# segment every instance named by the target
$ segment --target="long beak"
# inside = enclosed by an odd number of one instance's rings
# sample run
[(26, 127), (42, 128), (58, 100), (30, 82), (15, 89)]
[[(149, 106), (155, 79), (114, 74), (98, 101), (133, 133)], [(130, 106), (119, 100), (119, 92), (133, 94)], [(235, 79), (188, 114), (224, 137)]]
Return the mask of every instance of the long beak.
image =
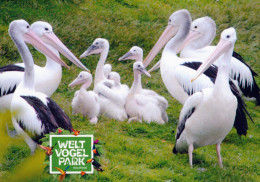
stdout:
[(202, 34), (196, 31), (192, 31), (192, 29), (189, 34), (185, 40), (179, 48), (178, 47), (177, 53), (178, 53), (191, 42), (194, 40), (195, 40), (201, 37), (202, 35)]
[(232, 43), (229, 41), (228, 41), (221, 39), (216, 48), (214, 52), (209, 56), (207, 60), (203, 62), (203, 63), (199, 68), (196, 73), (196, 76), (190, 81), (193, 82), (195, 80), (204, 72), (221, 56), (224, 52), (232, 46)]
[(145, 68), (144, 68), (137, 69), (143, 73), (144, 74), (149, 77), (151, 77), (151, 76)]
[(42, 52), (55, 61), (63, 66), (68, 68), (69, 70), (69, 66), (59, 58), (56, 54), (52, 52), (40, 38), (31, 30), (30, 30), (24, 34), (24, 38), (25, 42), (26, 42), (34, 46), (34, 47)]
[(78, 78), (78, 77), (72, 81), (69, 85), (69, 87), (71, 87), (81, 84), (86, 83), (86, 80), (85, 80), (81, 78)]
[(53, 32), (49, 32), (51, 33), (46, 33), (42, 36), (42, 40), (46, 43), (50, 45), (55, 48), (68, 59), (73, 63), (80, 68), (89, 72), (90, 72), (89, 69), (86, 68), (74, 55), (59, 39)]
[(176, 33), (178, 29), (175, 27), (171, 25), (168, 25), (156, 43), (146, 58), (143, 62), (144, 66), (147, 67), (154, 58), (163, 47)]
[(97, 48), (98, 50), (98, 47), (92, 44), (80, 57), (81, 60), (82, 58), (88, 56), (92, 54), (92, 51), (96, 50)]
[(126, 60), (130, 57), (134, 55), (130, 52), (127, 52), (127, 53), (123, 55), (123, 56), (118, 59), (119, 61)]
[(150, 73), (160, 68), (160, 60), (149, 70), (147, 71)]

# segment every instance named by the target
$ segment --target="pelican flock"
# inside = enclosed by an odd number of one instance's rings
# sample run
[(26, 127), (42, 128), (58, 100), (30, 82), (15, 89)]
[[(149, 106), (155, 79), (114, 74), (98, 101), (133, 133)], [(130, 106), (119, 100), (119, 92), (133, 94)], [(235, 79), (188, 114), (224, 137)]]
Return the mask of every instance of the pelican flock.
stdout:
[(24, 62), (24, 76), (21, 82), (17, 87), (14, 93), (11, 103), (12, 122), (15, 129), (18, 134), (22, 136), (30, 148), (33, 154), (38, 143), (40, 143), (39, 139), (43, 137), (43, 135), (51, 132), (55, 132), (59, 126), (60, 127), (72, 131), (72, 126), (69, 118), (64, 112), (54, 101), (44, 94), (40, 92), (35, 91), (34, 86), (34, 64), (32, 56), (25, 42), (30, 43), (45, 54), (52, 59), (56, 61), (60, 64), (67, 67), (67, 66), (56, 54), (52, 52), (30, 28), (29, 24), (23, 20), (17, 20), (10, 23), (9, 29), (9, 33), (19, 52)]
[[(16, 63), (0, 67), (0, 112), (11, 111), (12, 123), (18, 135), (24, 139), (33, 154), (45, 135), (56, 131), (59, 127), (70, 131), (74, 131), (70, 118), (55, 101), (50, 98), (55, 92), (62, 80), (62, 66), (68, 67), (66, 63), (61, 60), (60, 53), (82, 70), (78, 75), (68, 86), (73, 87), (81, 84), (80, 89), (76, 91), (71, 99), (72, 114), (80, 114), (88, 119), (91, 124), (98, 124), (103, 121), (98, 120), (100, 115), (122, 122), (126, 121), (130, 123), (134, 121), (141, 122), (162, 124), (171, 123), (168, 118), (167, 109), (173, 103), (147, 86), (142, 85), (142, 74), (150, 78), (150, 72), (158, 68), (163, 82), (170, 96), (183, 105), (178, 120), (173, 153), (188, 153), (190, 167), (193, 167), (192, 156), (194, 149), (209, 145), (216, 145), (216, 149), (219, 166), (223, 167), (220, 151), (220, 145), (234, 125), (239, 135), (246, 135), (248, 130), (247, 116), (253, 121), (247, 110), (242, 95), (248, 99), (255, 99), (258, 106), (260, 102), (259, 88), (255, 80), (256, 74), (234, 50), (237, 34), (235, 28), (229, 28), (222, 31), (219, 42), (216, 47), (211, 44), (216, 35), (216, 23), (209, 17), (203, 17), (192, 21), (189, 10), (183, 9), (175, 12), (170, 15), (167, 26), (145, 59), (143, 61), (143, 49), (135, 45), (118, 60), (134, 60), (133, 67), (133, 82), (130, 88), (120, 77), (120, 70), (112, 70), (112, 64), (105, 64), (110, 48), (108, 40), (104, 38), (96, 38), (84, 53), (80, 55), (80, 59), (96, 54), (100, 55), (93, 77), (90, 72), (78, 59), (60, 40), (54, 33), (51, 25), (43, 21), (36, 21), (31, 26), (24, 20), (13, 20), (9, 26), (9, 34), (22, 58), (23, 63)], [(27, 44), (31, 45), (46, 57), (46, 63), (44, 67), (36, 66)], [(146, 68), (163, 48), (160, 60), (147, 72)]]

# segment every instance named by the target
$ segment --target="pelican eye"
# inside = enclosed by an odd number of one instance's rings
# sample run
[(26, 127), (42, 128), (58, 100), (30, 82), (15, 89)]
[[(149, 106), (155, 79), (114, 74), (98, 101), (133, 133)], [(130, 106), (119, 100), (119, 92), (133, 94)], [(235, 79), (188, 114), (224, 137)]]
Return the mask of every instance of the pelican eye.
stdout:
[(139, 64), (138, 67), (141, 67)]
[(230, 38), (229, 34), (228, 36), (227, 34), (226, 38)]
[(82, 75), (79, 76), (82, 77)]
[(44, 29), (47, 31), (50, 29), (46, 28)]
[(98, 45), (98, 42), (96, 42), (96, 45)]
[(198, 26), (193, 27), (196, 29), (197, 27)]
[(27, 25), (26, 27), (28, 30), (29, 26), (29, 25)]

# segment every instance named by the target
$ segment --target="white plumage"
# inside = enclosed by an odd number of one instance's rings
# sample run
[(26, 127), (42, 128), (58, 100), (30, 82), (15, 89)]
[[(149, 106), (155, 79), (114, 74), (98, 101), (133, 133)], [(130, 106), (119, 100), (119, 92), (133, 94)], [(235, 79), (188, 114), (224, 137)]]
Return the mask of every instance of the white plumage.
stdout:
[[(13, 94), (18, 84), (22, 81), (24, 73), (24, 63), (18, 63), (14, 65), (8, 65), (0, 68), (0, 111), (2, 112), (10, 109), (10, 105)], [(34, 87), (37, 92), (42, 92), (48, 96), (50, 96), (55, 92), (59, 85), (61, 81), (62, 75), (62, 70), (61, 65), (56, 62), (52, 59), (45, 55), (46, 57), (46, 64), (43, 68), (34, 64), (35, 76), (35, 82)], [(31, 30), (43, 40), (47, 44), (49, 49), (53, 52), (59, 57), (59, 51), (65, 56), (72, 62), (81, 68), (87, 70), (87, 69), (66, 47), (57, 37), (53, 32), (51, 25), (47, 22), (37, 21), (31, 25)], [(12, 92), (8, 92), (9, 89)]]
[(109, 43), (106, 39), (98, 38), (93, 42), (93, 44), (79, 57), (81, 58), (94, 54), (100, 54), (100, 58), (97, 65), (95, 73), (94, 87), (94, 91), (98, 94), (99, 98), (100, 108), (100, 113), (105, 115), (106, 117), (116, 119), (120, 121), (127, 119), (127, 115), (124, 106), (125, 106), (126, 96), (119, 90), (113, 87), (115, 84), (115, 82), (106, 78), (104, 74), (104, 66), (109, 50)]
[[(209, 55), (213, 53), (217, 46), (210, 46), (210, 45), (215, 37), (216, 33), (216, 26), (215, 21), (208, 17), (203, 17), (193, 21), (191, 27), (190, 33), (182, 45), (178, 50), (181, 50), (180, 57), (185, 58), (198, 58), (204, 61)], [(230, 69), (229, 74), (231, 78), (235, 80), (237, 85), (240, 87), (241, 91), (246, 97), (258, 99), (260, 102), (259, 90), (258, 86), (257, 86), (253, 76), (256, 75), (251, 69), (244, 61), (242, 57), (238, 54), (234, 52), (230, 64)], [(215, 63), (215, 65), (219, 66), (221, 61), (217, 60)]]
[(30, 30), (29, 24), (23, 20), (16, 20), (11, 22), (9, 28), (9, 33), (17, 48), (24, 62), (24, 76), (21, 82), (15, 91), (11, 102), (11, 106), (12, 122), (17, 133), (22, 136), (31, 149), (31, 153), (34, 153), (35, 149), (40, 138), (44, 136), (45, 133), (55, 132), (58, 127), (61, 127), (65, 129), (72, 130), (72, 126), (68, 117), (60, 107), (52, 100), (42, 93), (34, 91), (34, 65), (32, 57), (28, 48), (25, 42), (32, 44), (36, 48), (46, 54), (47, 56), (56, 61), (64, 66), (68, 66), (64, 62), (43, 43), (39, 37)]
[(203, 146), (216, 144), (216, 149), (220, 166), (223, 167), (220, 152), (220, 144), (232, 128), (235, 119), (237, 104), (237, 100), (230, 90), (229, 81), (229, 70), (230, 62), (236, 38), (236, 33), (234, 28), (230, 28), (223, 31), (221, 35), (221, 40), (213, 54), (203, 63), (199, 69), (195, 79), (207, 69), (217, 58), (221, 56), (220, 61), (221, 61), (218, 73), (214, 87), (212, 88), (205, 89), (192, 95), (185, 103), (183, 107), (180, 115), (176, 137), (176, 144), (173, 150), (174, 153), (181, 152), (188, 152), (190, 165), (192, 166), (192, 154), (194, 149)]
[(129, 117), (129, 121), (136, 120), (141, 121), (143, 120), (149, 123), (152, 122), (156, 122), (160, 124), (163, 124), (168, 121), (168, 117), (166, 111), (168, 104), (167, 100), (163, 97), (159, 95), (153, 90), (145, 89), (142, 88), (141, 77), (141, 73), (151, 76), (145, 69), (142, 62), (143, 60), (143, 51), (140, 47), (134, 46), (123, 56), (119, 60), (131, 59), (136, 61), (133, 66), (134, 74), (134, 81), (127, 97), (126, 106), (126, 110)]
[(98, 95), (93, 91), (87, 91), (86, 88), (87, 90), (90, 86), (92, 82), (92, 75), (89, 73), (85, 71), (82, 71), (75, 80), (72, 81), (69, 86), (72, 86), (70, 87), (80, 84), (82, 84), (80, 90), (76, 91), (74, 95), (74, 97), (71, 104), (72, 105), (72, 109), (74, 114), (80, 113), (84, 116), (86, 116), (90, 119), (90, 123), (95, 124), (97, 123), (98, 119), (97, 117), (99, 113), (100, 109), (100, 107), (98, 99)]
[[(166, 43), (166, 45), (162, 53), (162, 56), (160, 60), (160, 70), (163, 81), (167, 89), (172, 96), (182, 104), (186, 103), (185, 102), (192, 93), (199, 91), (204, 88), (213, 87), (214, 83), (205, 75), (203, 75), (191, 84), (190, 80), (196, 71), (185, 65), (185, 63), (199, 62), (201, 60), (194, 58), (179, 58), (177, 55), (177, 50), (180, 45), (185, 39), (188, 34), (190, 28), (191, 20), (190, 13), (186, 10), (179, 10), (174, 13), (170, 16), (168, 25), (167, 27), (149, 54), (144, 62), (144, 65), (147, 66), (157, 54)], [(172, 39), (170, 38), (175, 35)], [(171, 39), (168, 43), (166, 42)]]

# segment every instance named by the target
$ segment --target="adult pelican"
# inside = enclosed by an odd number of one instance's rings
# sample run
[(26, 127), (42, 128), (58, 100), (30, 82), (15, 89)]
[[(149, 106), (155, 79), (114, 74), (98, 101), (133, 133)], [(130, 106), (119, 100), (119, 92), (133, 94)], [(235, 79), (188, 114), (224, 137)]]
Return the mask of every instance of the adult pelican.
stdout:
[[(191, 27), (190, 33), (179, 49), (182, 50), (179, 57), (188, 58), (190, 57), (195, 58), (201, 58), (204, 60), (215, 50), (216, 46), (209, 46), (215, 37), (216, 33), (216, 25), (214, 21), (209, 17), (203, 17), (193, 21)], [(259, 88), (254, 78), (257, 74), (250, 68), (250, 66), (245, 63), (243, 59), (239, 54), (234, 51), (231, 60), (230, 65), (230, 70), (229, 74), (232, 79), (234, 79), (245, 97), (249, 98), (253, 98), (257, 100), (257, 103), (259, 106), (260, 102)], [(220, 62), (216, 60), (215, 65), (219, 66)]]
[[(13, 94), (18, 84), (22, 81), (24, 74), (24, 63), (18, 63), (16, 64), (8, 65), (0, 68), (0, 112), (10, 109), (10, 105)], [(45, 55), (47, 60), (46, 64), (43, 68), (34, 64), (35, 76), (35, 90), (43, 93), (48, 96), (50, 96), (55, 92), (59, 85), (61, 81), (62, 75), (62, 70), (61, 65), (51, 58)], [(31, 30), (42, 39), (44, 43), (48, 44), (48, 48), (51, 49), (59, 58), (59, 52), (61, 53), (77, 66), (85, 70), (88, 70), (71, 52), (58, 38), (53, 32), (51, 25), (47, 22), (37, 21), (31, 25)]]
[[(162, 79), (169, 93), (177, 100), (183, 105), (190, 95), (205, 88), (213, 88), (216, 77), (217, 71), (217, 67), (213, 65), (206, 70), (198, 79), (191, 83), (190, 81), (198, 68), (201, 64), (200, 59), (196, 58), (178, 58), (177, 53), (179, 48), (186, 38), (189, 32), (191, 23), (191, 19), (190, 15), (188, 11), (184, 9), (175, 12), (170, 16), (167, 27), (144, 61), (144, 63), (147, 67), (160, 50), (166, 44), (162, 54), (160, 66), (160, 70)], [(239, 135), (243, 134), (246, 135), (248, 127), (247, 124), (247, 120), (244, 112), (248, 113), (236, 87), (231, 80), (230, 82), (231, 90), (237, 96), (238, 102), (237, 112), (236, 116), (235, 125), (234, 125)], [(175, 36), (172, 38), (173, 34)]]
[(237, 104), (237, 99), (230, 90), (229, 79), (229, 68), (236, 38), (236, 32), (234, 28), (230, 28), (223, 31), (221, 35), (221, 39), (213, 53), (200, 67), (197, 72), (197, 76), (193, 80), (197, 79), (219, 56), (219, 68), (215, 84), (213, 88), (208, 88), (194, 94), (185, 102), (180, 115), (176, 137), (176, 143), (173, 149), (173, 153), (181, 152), (188, 152), (190, 165), (192, 168), (192, 154), (194, 149), (200, 147), (210, 145), (216, 145), (216, 150), (220, 167), (223, 167), (220, 151), (220, 146), (223, 140), (232, 128), (235, 119)]
[(84, 116), (86, 116), (90, 119), (90, 123), (95, 124), (96, 124), (98, 120), (97, 116), (98, 116), (100, 110), (100, 106), (98, 100), (98, 96), (95, 92), (85, 90), (89, 88), (92, 82), (92, 76), (89, 72), (83, 71), (81, 72), (80, 72), (76, 79), (72, 81), (69, 85), (70, 87), (75, 86), (79, 84), (82, 84), (80, 90), (76, 91), (74, 95), (74, 97), (71, 104), (72, 105), (73, 113), (80, 113)]
[(68, 130), (72, 131), (72, 126), (70, 121), (68, 117), (60, 107), (52, 100), (44, 94), (34, 90), (34, 64), (32, 56), (25, 42), (32, 44), (35, 48), (41, 51), (49, 57), (64, 66), (67, 66), (58, 56), (49, 49), (35, 33), (31, 30), (29, 25), (26, 21), (22, 20), (16, 20), (11, 22), (9, 26), (9, 34), (18, 49), (24, 63), (24, 76), (21, 82), (17, 87), (13, 95), (11, 106), (12, 122), (17, 133), (22, 136), (30, 148), (33, 154), (38, 143), (40, 143), (39, 140), (45, 133), (55, 132), (58, 127), (61, 127)]
[(104, 74), (104, 66), (109, 50), (109, 42), (105, 39), (101, 38), (97, 38), (93, 43), (80, 57), (81, 58), (94, 54), (100, 54), (100, 58), (97, 65), (95, 73), (94, 87), (94, 91), (99, 95), (100, 109), (100, 113), (101, 113), (110, 118), (113, 118), (122, 121), (128, 118), (124, 107), (126, 99), (126, 95), (121, 93), (119, 89), (113, 89), (114, 81), (110, 80), (107, 79)]
[(168, 104), (167, 100), (163, 97), (159, 95), (153, 90), (145, 89), (142, 88), (141, 78), (141, 74), (144, 74), (150, 77), (150, 74), (146, 70), (143, 65), (143, 51), (139, 46), (134, 46), (123, 56), (118, 60), (124, 60), (131, 59), (136, 61), (133, 66), (134, 76), (134, 81), (127, 97), (126, 104), (125, 108), (129, 117), (129, 123), (133, 120), (143, 121), (150, 122), (156, 122), (162, 124), (168, 121), (168, 117), (166, 111)]

